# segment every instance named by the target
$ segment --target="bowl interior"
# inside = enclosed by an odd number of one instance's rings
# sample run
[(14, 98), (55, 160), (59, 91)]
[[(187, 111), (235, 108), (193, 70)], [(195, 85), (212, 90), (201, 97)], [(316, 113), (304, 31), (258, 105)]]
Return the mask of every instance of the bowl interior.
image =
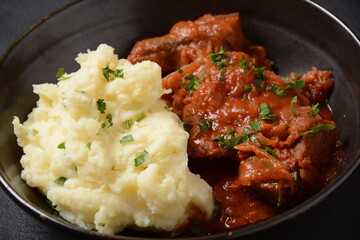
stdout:
[[(42, 197), (36, 190), (29, 187), (20, 179), (21, 167), (19, 163), (22, 152), (16, 141), (11, 123), (14, 116), (18, 116), (22, 122), (34, 106), (38, 97), (32, 93), (32, 85), (47, 82), (56, 82), (55, 73), (59, 67), (64, 67), (67, 73), (74, 71), (79, 67), (73, 60), (79, 52), (84, 52), (88, 49), (94, 50), (100, 43), (106, 43), (114, 47), (119, 57), (126, 57), (135, 42), (142, 39), (166, 34), (173, 24), (181, 20), (193, 20), (206, 13), (219, 14), (223, 13), (240, 12), (243, 29), (248, 38), (266, 48), (269, 56), (275, 63), (277, 74), (286, 75), (292, 72), (301, 73), (308, 71), (312, 66), (332, 71), (335, 81), (335, 86), (329, 100), (339, 131), (345, 153), (345, 157), (340, 166), (338, 175), (334, 181), (313, 197), (295, 208), (283, 214), (254, 225), (232, 231), (232, 236), (240, 236), (275, 224), (296, 215), (312, 206), (324, 197), (342, 182), (358, 165), (360, 148), (357, 133), (359, 133), (360, 95), (360, 68), (355, 65), (360, 58), (359, 43), (351, 32), (337, 20), (319, 7), (307, 1), (283, 1), (279, 0), (267, 1), (256, 0), (198, 1), (185, 0), (180, 4), (166, 0), (138, 1), (86, 1), (80, 2), (62, 11), (36, 27), (6, 54), (0, 63), (0, 147), (2, 151), (0, 158), (0, 180), (16, 199), (46, 219), (64, 226), (86, 232), (66, 222), (49, 208)], [(218, 238), (222, 239), (228, 233), (219, 233)]]

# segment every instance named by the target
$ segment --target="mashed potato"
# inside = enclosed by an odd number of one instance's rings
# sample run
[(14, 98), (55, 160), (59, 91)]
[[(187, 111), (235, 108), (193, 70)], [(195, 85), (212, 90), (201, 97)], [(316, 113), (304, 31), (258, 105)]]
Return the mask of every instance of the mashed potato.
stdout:
[(39, 188), (56, 207), (62, 217), (86, 229), (95, 229), (103, 233), (113, 234), (127, 227), (155, 228), (161, 230), (170, 230), (182, 223), (195, 211), (209, 218), (213, 209), (212, 188), (197, 175), (192, 174), (188, 169), (187, 146), (188, 133), (183, 130), (181, 123), (176, 115), (166, 110), (165, 103), (159, 98), (167, 91), (161, 88), (161, 69), (156, 63), (146, 61), (134, 65), (123, 59), (118, 60), (113, 48), (103, 44), (95, 51), (79, 55), (76, 60), (82, 66), (77, 72), (64, 75), (57, 84), (46, 84), (34, 85), (34, 92), (40, 96), (36, 106), (22, 125), (16, 116), (13, 123), (18, 142), (25, 152), (20, 161), (23, 167), (22, 177), (30, 186)]

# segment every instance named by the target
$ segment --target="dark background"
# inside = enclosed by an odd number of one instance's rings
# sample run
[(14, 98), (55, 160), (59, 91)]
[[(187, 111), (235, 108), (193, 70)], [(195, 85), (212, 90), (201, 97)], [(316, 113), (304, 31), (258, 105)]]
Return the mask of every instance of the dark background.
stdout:
[[(339, 239), (343, 240), (348, 239), (360, 239), (360, 168), (358, 168), (342, 185), (323, 201), (314, 208), (296, 218), (285, 223), (245, 239), (284, 239), (288, 240), (307, 239), (331, 240)], [(42, 221), (35, 214), (30, 214), (14, 202), (7, 194), (4, 189), (0, 188), (0, 240), (31, 239), (44, 240), (52, 239), (56, 240), (65, 239), (87, 239), (84, 237), (74, 233), (66, 232), (62, 229)], [(0, 0), (0, 56), (4, 53), (13, 41), (21, 34), (38, 21), (60, 7), (70, 2), (69, 0)], [(351, 28), (356, 35), (360, 36), (360, 0), (313, 0), (331, 12)]]

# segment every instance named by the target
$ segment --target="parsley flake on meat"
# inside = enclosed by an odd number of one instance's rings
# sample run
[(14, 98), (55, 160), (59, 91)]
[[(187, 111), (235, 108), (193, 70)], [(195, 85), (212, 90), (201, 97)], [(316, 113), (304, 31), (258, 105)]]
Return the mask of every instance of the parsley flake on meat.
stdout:
[(259, 121), (256, 120), (253, 122), (250, 121), (249, 123), (251, 127), (252, 127), (254, 131), (261, 131), (261, 126)]
[(295, 108), (294, 109), (293, 104), (297, 102), (297, 96), (295, 96), (291, 99), (290, 104), (290, 108), (292, 112), (292, 113), (295, 117), (297, 114)]
[(318, 102), (317, 104), (311, 105), (311, 109), (312, 111), (311, 115), (315, 117), (319, 112), (318, 106), (319, 104)]
[(260, 119), (265, 120), (273, 120), (271, 119), (277, 116), (277, 114), (272, 114), (271, 111), (270, 107), (265, 103), (261, 103), (259, 106), (259, 111)]
[(192, 94), (195, 90), (199, 88), (200, 84), (198, 77), (192, 74), (188, 74), (190, 75), (186, 75), (184, 78), (188, 80), (186, 84), (184, 84), (182, 80), (180, 81), (180, 85), (187, 90)]
[(224, 51), (224, 50), (221, 46), (219, 52), (215, 53), (211, 53), (209, 56), (212, 60), (213, 65), (217, 66), (221, 68), (223, 67), (222, 59), (226, 59), (226, 54), (227, 56), (228, 51)]
[(264, 82), (267, 78), (268, 77), (264, 75), (264, 70), (265, 72), (266, 67), (259, 67), (254, 69), (255, 75), (255, 81), (257, 88), (264, 88)]
[(205, 120), (201, 120), (199, 123), (200, 132), (205, 132), (212, 128), (212, 121), (209, 119), (203, 119)]
[(305, 136), (309, 134), (311, 134), (321, 131), (330, 131), (335, 129), (336, 127), (336, 125), (326, 124), (320, 124), (322, 125), (318, 125), (311, 129), (311, 130), (303, 132), (303, 133), (300, 135)]

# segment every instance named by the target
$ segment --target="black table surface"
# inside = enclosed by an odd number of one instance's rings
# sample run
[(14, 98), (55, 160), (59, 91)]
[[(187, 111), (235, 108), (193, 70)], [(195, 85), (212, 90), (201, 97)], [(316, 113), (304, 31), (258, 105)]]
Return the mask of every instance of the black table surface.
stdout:
[[(318, 205), (312, 209), (294, 219), (275, 227), (244, 239), (284, 239), (288, 240), (307, 239), (325, 239), (329, 240), (338, 239), (360, 239), (360, 193), (358, 184), (360, 183), (360, 167), (358, 167), (348, 179), (335, 191)], [(7, 240), (30, 239), (44, 240), (52, 239), (56, 240), (65, 239), (87, 239), (86, 237), (65, 231), (58, 227), (43, 221), (37, 216), (30, 214), (11, 199), (2, 187), (0, 190), (0, 240)], [(2, 55), (13, 41), (22, 33), (39, 20), (60, 7), (70, 2), (70, 0), (0, 0), (0, 55)], [(360, 36), (360, 0), (313, 0), (331, 12), (343, 21), (346, 25), (350, 27), (357, 36)]]

